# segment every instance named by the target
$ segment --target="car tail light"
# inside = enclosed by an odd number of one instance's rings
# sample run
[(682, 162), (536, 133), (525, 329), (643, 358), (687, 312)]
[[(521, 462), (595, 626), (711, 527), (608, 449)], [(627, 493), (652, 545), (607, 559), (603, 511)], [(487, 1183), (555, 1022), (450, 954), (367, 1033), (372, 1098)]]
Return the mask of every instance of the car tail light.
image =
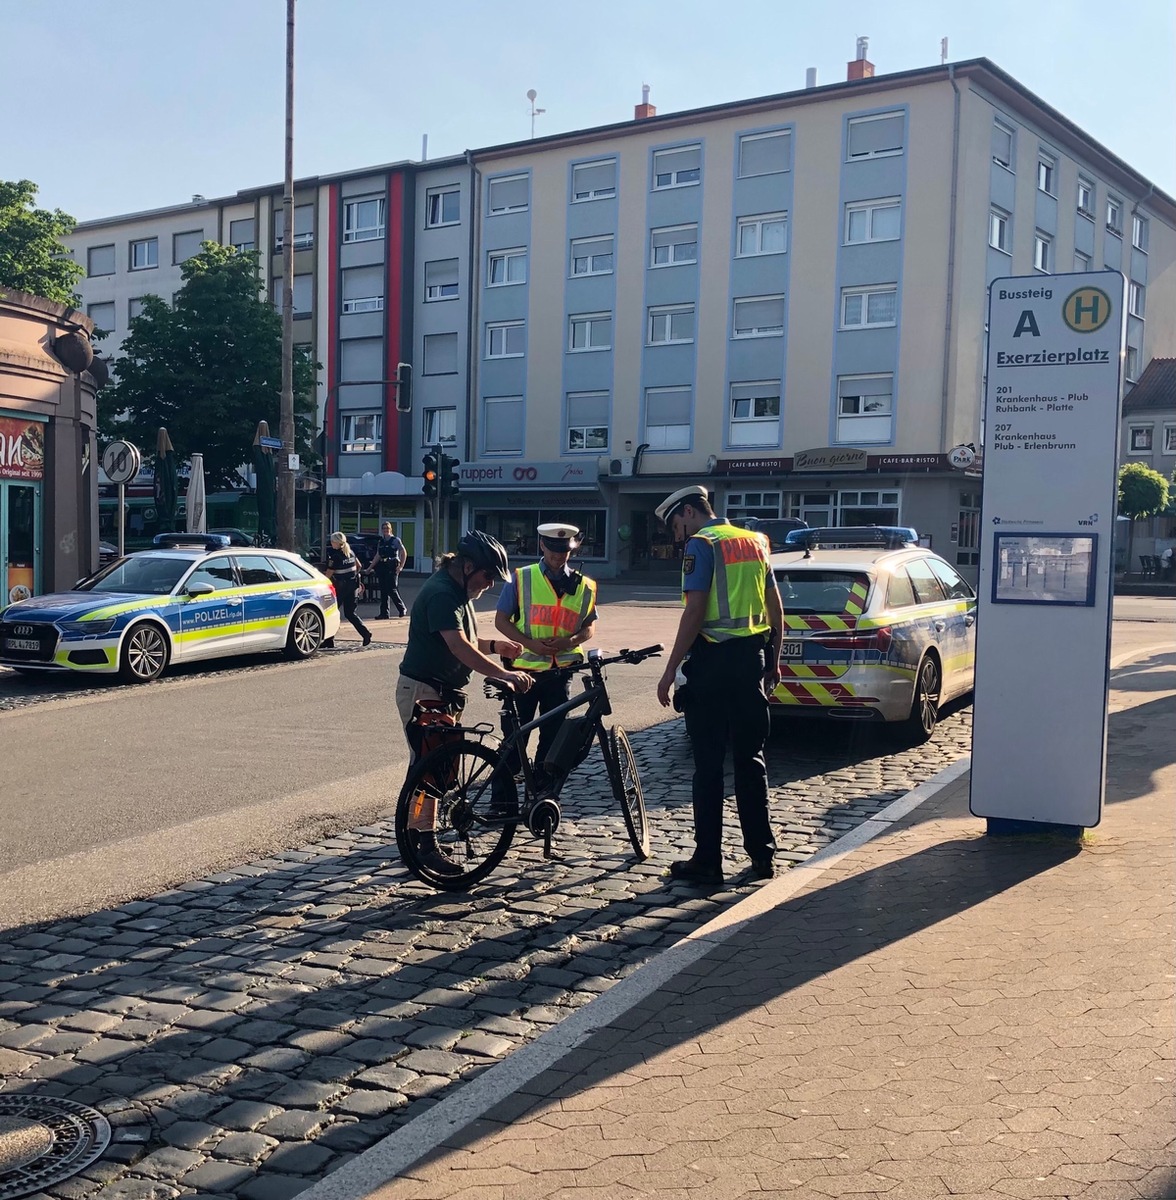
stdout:
[(889, 649), (893, 639), (891, 627), (882, 627), (865, 631), (834, 635), (824, 635), (812, 638), (812, 642), (825, 648), (854, 651), (859, 650), (875, 650), (884, 652)]

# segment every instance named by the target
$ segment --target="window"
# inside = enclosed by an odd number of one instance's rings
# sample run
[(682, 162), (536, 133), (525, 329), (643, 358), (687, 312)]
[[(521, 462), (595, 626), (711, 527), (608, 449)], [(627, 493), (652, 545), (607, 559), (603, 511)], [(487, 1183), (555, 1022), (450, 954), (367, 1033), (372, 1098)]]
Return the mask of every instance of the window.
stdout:
[(1138, 375), (1140, 356), (1139, 349), (1131, 345), (1126, 346), (1125, 363), (1125, 380), (1133, 382), (1138, 379)]
[(425, 262), (425, 302), (455, 299), (459, 297), (458, 260), (454, 258)]
[(989, 244), (992, 248), (1011, 254), (1009, 225), (1010, 215), (1002, 210), (993, 207), (990, 211)]
[(608, 235), (592, 238), (574, 239), (571, 243), (571, 275), (578, 276), (609, 274), (613, 272), (614, 235)]
[(1129, 283), (1128, 300), (1128, 309), (1131, 315), (1142, 319), (1145, 315), (1145, 285), (1133, 281)]
[(1014, 129), (998, 120), (993, 125), (992, 154), (993, 162), (1002, 167), (1011, 171), (1013, 162)]
[(917, 602), (921, 604), (939, 603), (946, 597), (937, 577), (931, 570), (929, 561), (924, 559), (916, 559), (906, 563), (906, 570), (912, 582)]
[(342, 313), (356, 313), (382, 311), (384, 307), (384, 293), (385, 289), (383, 265), (377, 264), (367, 266), (347, 268), (342, 271)]
[(1034, 261), (1035, 269), (1044, 273), (1049, 273), (1052, 268), (1052, 239), (1047, 235), (1039, 230), (1035, 232), (1034, 247)]
[(743, 257), (781, 253), (787, 250), (787, 214), (782, 212), (739, 218), (737, 225), (737, 257)]
[(895, 326), (897, 313), (897, 285), (886, 285), (842, 289), (841, 325), (843, 329)]
[(1176, 425), (1165, 425), (1164, 430), (1163, 454), (1176, 454)]
[(696, 224), (651, 229), (650, 250), (650, 267), (669, 266), (697, 262), (698, 255), (697, 238), (698, 224)]
[(488, 210), (491, 215), (502, 214), (526, 210), (528, 206), (529, 186), (529, 177), (525, 175), (514, 175), (490, 180), (488, 186)]
[(1135, 214), (1132, 219), (1132, 246), (1141, 251), (1146, 252), (1148, 247), (1148, 219)]
[(784, 327), (784, 295), (735, 299), (733, 306), (733, 338), (782, 336)]
[(361, 198), (344, 202), (343, 243), (379, 239), (385, 237), (385, 209), (383, 196)]
[(728, 441), (731, 446), (775, 445), (779, 443), (781, 406), (780, 401), (780, 386), (778, 380), (760, 383), (732, 383), (730, 390), (730, 417)]
[(957, 537), (956, 563), (962, 566), (974, 566), (979, 564), (980, 529), (980, 512), (981, 498), (979, 493), (960, 492), (957, 514)]
[(1074, 270), (1078, 272), (1090, 271), (1092, 261), (1091, 256), (1080, 251), (1076, 250), (1074, 256)]
[(1153, 446), (1153, 426), (1131, 426), (1129, 430), (1129, 453), (1147, 453), (1151, 451)]
[(974, 592), (968, 583), (946, 562), (936, 558), (926, 560), (932, 572), (936, 576), (949, 600), (959, 599), (970, 600), (974, 598)]
[(425, 224), (428, 228), (457, 224), (460, 220), (460, 187), (456, 185), (449, 187), (428, 189), (426, 193)]
[[(344, 338), (340, 343), (339, 368), (339, 381), (351, 383), (378, 383), (383, 379), (384, 349), (382, 338)], [(357, 389), (348, 387), (343, 394), (347, 396), (355, 396)]]
[(113, 244), (100, 246), (90, 247), (87, 251), (87, 277), (94, 277), (115, 274), (115, 248)]
[(656, 190), (695, 185), (700, 182), (702, 148), (700, 144), (655, 152), (653, 156), (653, 186)]
[(1077, 210), (1079, 214), (1093, 220), (1094, 214), (1094, 183), (1079, 175), (1077, 189)]
[(880, 114), (851, 118), (848, 123), (848, 144), (847, 161), (892, 156), (902, 154), (904, 143), (904, 114), (900, 112), (889, 112)]
[(572, 315), (569, 324), (569, 350), (577, 352), (582, 351), (609, 350), (612, 345), (612, 314), (608, 312)]
[(256, 223), (254, 218), (243, 218), (230, 221), (229, 227), (230, 235), (230, 244), (240, 252), (251, 252), (256, 250)]
[(915, 603), (914, 591), (909, 577), (905, 571), (896, 571), (890, 578), (887, 588), (887, 607), (892, 609), (897, 608), (912, 607)]
[(900, 233), (901, 203), (896, 197), (880, 200), (847, 204), (845, 219), (845, 244), (899, 239)]
[(173, 234), (173, 264), (178, 265), (184, 263), (199, 252), (204, 236), (203, 230), (199, 230)]
[(652, 450), (677, 450), (688, 449), (690, 445), (692, 413), (692, 392), (689, 386), (648, 388), (645, 393), (645, 425), (643, 439)]
[(647, 344), (654, 345), (693, 343), (695, 336), (695, 309), (693, 304), (653, 307), (648, 310), (647, 335)]
[(838, 378), (837, 443), (889, 442), (892, 434), (893, 378), (890, 373), (877, 375), (843, 376)]
[(567, 393), (566, 401), (567, 437), (566, 450), (570, 452), (583, 451), (607, 451), (609, 443), (609, 394), (605, 391)]
[[(304, 204), (294, 206), (294, 234), (291, 247), (295, 250), (312, 249), (314, 244), (314, 204)], [(283, 208), (277, 206), (274, 210), (274, 250), (278, 251), (283, 250), (285, 217)]]
[(484, 450), (486, 454), (503, 453), (523, 453), (523, 400), (518, 396), (500, 397), (486, 397), (483, 402), (483, 426)]
[(128, 320), (133, 320), (142, 314), (143, 310), (143, 297), (133, 297), (128, 300)]
[(525, 350), (525, 322), (521, 321), (488, 323), (486, 327), (486, 358), (498, 358), (523, 357)]
[(487, 286), (502, 286), (526, 283), (527, 251), (523, 248), (510, 249), (490, 252), (488, 257)]
[(136, 270), (150, 269), (158, 267), (158, 238), (149, 238), (130, 242), (129, 270)]
[(241, 581), (241, 586), (253, 586), (267, 584), (283, 583), (283, 578), (275, 569), (269, 559), (262, 555), (240, 555), (235, 558)]
[(456, 444), (457, 411), (455, 407), (425, 409), (424, 414), (424, 445), (444, 444)]
[(455, 374), (458, 370), (458, 332), (447, 332), (435, 334), (426, 334), (423, 338), (423, 360), (422, 375)]
[[(896, 490), (862, 490), (858, 491), (841, 491), (837, 494), (838, 508), (838, 518), (835, 524), (843, 526), (858, 526), (870, 524), (898, 525), (900, 492)], [(806, 503), (811, 498), (804, 496)]]
[(102, 334), (113, 332), (115, 328), (116, 317), (114, 301), (87, 304), (87, 315), (94, 323), (97, 331), (102, 331)]
[(609, 159), (573, 165), (572, 173), (572, 203), (604, 198), (610, 198), (616, 196), (617, 160)]
[(1055, 185), (1056, 161), (1052, 156), (1039, 152), (1037, 171), (1037, 189), (1049, 195), (1055, 195)]
[(1106, 229), (1121, 238), (1123, 226), (1122, 221), (1123, 214), (1122, 201), (1112, 195), (1108, 195), (1106, 207)]
[(342, 436), (340, 450), (344, 453), (366, 453), (380, 450), (382, 437), (382, 414), (374, 412), (368, 413), (353, 413), (343, 412), (342, 417)]
[(791, 133), (785, 129), (765, 133), (744, 135), (739, 138), (738, 149), (738, 176), (744, 178), (784, 172), (790, 170), (791, 150)]
[[(292, 295), (293, 314), (295, 318), (307, 317), (311, 315), (313, 306), (313, 278), (310, 273), (295, 274)], [(281, 277), (276, 277), (273, 283), (274, 306), (280, 312), (282, 307), (283, 293), (283, 281)]]
[(280, 579), (302, 583), (315, 578), (308, 569), (290, 560), (276, 557), (267, 560), (277, 573)]
[(226, 556), (207, 560), (192, 570), (186, 581), (186, 588), (199, 583), (210, 584), (217, 592), (238, 586), (230, 559)]

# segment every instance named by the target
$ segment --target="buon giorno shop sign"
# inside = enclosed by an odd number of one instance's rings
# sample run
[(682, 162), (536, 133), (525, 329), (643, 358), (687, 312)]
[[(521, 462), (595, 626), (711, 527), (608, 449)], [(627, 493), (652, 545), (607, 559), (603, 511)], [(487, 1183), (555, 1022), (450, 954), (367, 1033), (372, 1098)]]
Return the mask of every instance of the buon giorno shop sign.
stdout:
[(0, 416), (0, 478), (34, 481), (42, 480), (44, 476), (44, 424), (27, 418)]

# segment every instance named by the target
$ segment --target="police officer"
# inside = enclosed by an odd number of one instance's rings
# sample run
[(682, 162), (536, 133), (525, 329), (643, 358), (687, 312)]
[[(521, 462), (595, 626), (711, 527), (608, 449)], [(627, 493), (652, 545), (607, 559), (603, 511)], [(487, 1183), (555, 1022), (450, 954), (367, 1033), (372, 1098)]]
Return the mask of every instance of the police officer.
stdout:
[[(535, 685), (517, 700), (520, 719), (524, 724), (534, 719), (535, 713), (545, 714), (569, 699), (571, 674), (562, 669), (585, 661), (584, 644), (592, 639), (595, 630), (597, 585), (591, 578), (568, 567), (570, 555), (582, 545), (582, 532), (570, 523), (554, 522), (536, 526), (542, 557), (538, 563), (515, 569), (504, 587), (496, 608), (495, 630), (522, 645), (522, 653), (513, 660), (513, 668), (531, 673)], [(562, 722), (556, 719), (540, 726), (536, 762), (542, 766)]]
[(769, 730), (768, 695), (779, 682), (778, 664), (783, 621), (780, 597), (770, 566), (768, 543), (763, 535), (736, 527), (716, 517), (705, 488), (696, 484), (670, 494), (656, 510), (658, 516), (671, 530), (676, 543), (686, 542), (683, 560), (683, 611), (676, 637), (656, 692), (661, 705), (668, 706), (677, 668), (689, 654), (685, 666), (684, 713), (695, 762), (692, 789), (696, 850), (690, 859), (671, 863), (671, 876), (704, 885), (722, 884), (722, 828), (724, 793), (724, 762), (728, 745), (732, 748), (736, 804), (752, 878), (771, 878), (776, 847), (769, 820), (767, 775), (763, 751)]
[(407, 615), (407, 609), (398, 592), (398, 577), (406, 559), (406, 551), (401, 539), (393, 533), (391, 521), (384, 521), (381, 525), (380, 535), (372, 565), (380, 592), (380, 608), (376, 619), (389, 619), (389, 603), (394, 604), (401, 619)]

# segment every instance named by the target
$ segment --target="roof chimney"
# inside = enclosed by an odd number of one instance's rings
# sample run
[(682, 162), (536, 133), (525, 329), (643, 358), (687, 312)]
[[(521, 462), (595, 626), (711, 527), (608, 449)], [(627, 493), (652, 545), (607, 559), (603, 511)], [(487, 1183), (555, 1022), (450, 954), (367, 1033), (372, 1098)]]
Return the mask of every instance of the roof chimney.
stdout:
[(806, 76), (805, 85), (806, 89), (816, 88), (817, 84), (817, 70), (814, 66), (806, 69)]
[(656, 107), (649, 103), (650, 85), (642, 84), (642, 103), (634, 107), (634, 120), (641, 120), (650, 118), (656, 116)]
[(868, 37), (858, 36), (857, 41), (856, 59), (847, 64), (847, 81), (856, 81), (874, 77), (874, 66), (866, 57), (868, 46)]
[(206, 197), (201, 194), (192, 194), (192, 203), (197, 204), (201, 204), (206, 202)]

